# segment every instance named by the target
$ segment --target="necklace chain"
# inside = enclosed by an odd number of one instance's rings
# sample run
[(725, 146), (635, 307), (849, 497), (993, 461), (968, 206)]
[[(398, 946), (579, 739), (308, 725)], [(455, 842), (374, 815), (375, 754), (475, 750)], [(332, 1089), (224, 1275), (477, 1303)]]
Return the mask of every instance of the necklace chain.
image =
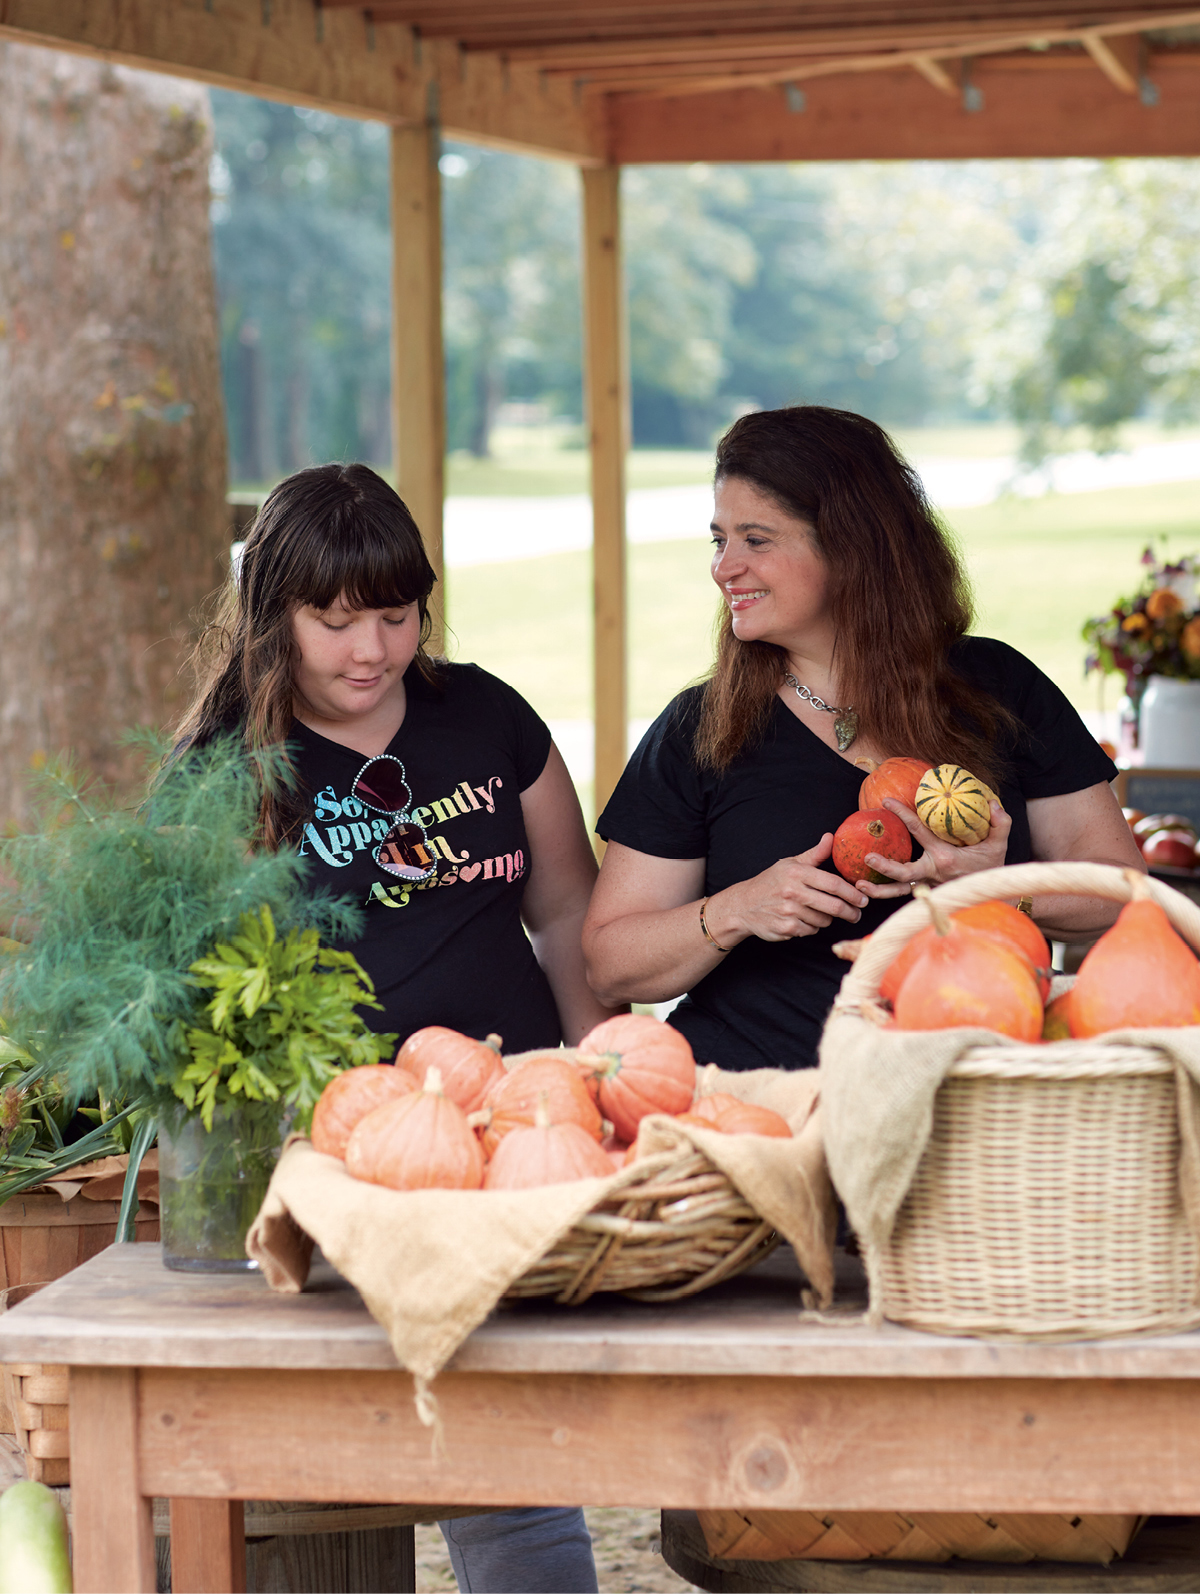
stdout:
[(807, 687), (802, 685), (793, 674), (786, 672), (784, 678), (787, 683), (792, 686), (801, 700), (810, 702), (813, 706), (819, 710), (837, 715), (845, 715), (854, 713), (853, 707), (840, 708), (830, 705), (814, 694)]
[(811, 703), (815, 709), (836, 715), (834, 729), (839, 752), (845, 752), (856, 738), (858, 729), (858, 718), (852, 706), (841, 708), (828, 704), (800, 683), (792, 673), (785, 672), (784, 679), (794, 690), (801, 700)]

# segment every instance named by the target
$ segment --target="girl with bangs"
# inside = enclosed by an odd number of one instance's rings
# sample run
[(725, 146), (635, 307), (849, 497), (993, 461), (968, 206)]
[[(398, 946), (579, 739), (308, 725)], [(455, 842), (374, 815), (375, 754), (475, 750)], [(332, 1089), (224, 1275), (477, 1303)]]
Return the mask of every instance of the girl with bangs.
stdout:
[[(382, 1008), (366, 1015), (373, 1029), (406, 1036), (427, 1025), (444, 1025), (480, 1039), (499, 1031), (507, 1053), (574, 1043), (614, 1011), (594, 998), (585, 978), (580, 932), (597, 869), (573, 785), (545, 724), (516, 691), (482, 669), (429, 656), (429, 600), (435, 580), (416, 525), (400, 497), (370, 468), (356, 463), (305, 469), (276, 486), (264, 503), (244, 544), (235, 583), (209, 636), (216, 650), (178, 736), (194, 743), (236, 731), (250, 748), (284, 747), (295, 779), (287, 789), (263, 791), (259, 840), (269, 848), (294, 847), (309, 861), (312, 886), (358, 901), (364, 909), (364, 933), (349, 946), (370, 976)], [(594, 1591), (597, 1587), (590, 1540), (581, 1510), (552, 1508), (501, 1512), (441, 1524), (461, 1590)]]
[[(876, 929), (919, 879), (934, 883), (1008, 863), (1074, 859), (1145, 869), (1109, 784), (1117, 771), (1065, 697), (1028, 659), (1000, 641), (971, 636), (970, 590), (951, 541), (926, 499), (919, 479), (878, 425), (850, 412), (804, 406), (747, 415), (734, 424), (716, 448), (712, 575), (721, 595), (715, 665), (708, 679), (678, 696), (646, 733), (596, 826), (608, 845), (584, 934), (590, 977), (601, 1000), (660, 1003), (685, 995), (668, 1020), (688, 1037), (698, 1060), (731, 1069), (813, 1066), (821, 1029), (845, 970), (832, 945)], [(845, 881), (829, 865), (833, 833), (856, 810), (864, 772), (854, 761), (894, 756), (963, 765), (1000, 793), (987, 838), (961, 849), (941, 842), (901, 803), (885, 800), (915, 838), (914, 861), (904, 865), (872, 853), (865, 862), (887, 882)], [(1112, 922), (1118, 905), (1062, 896), (1033, 899), (1031, 912), (1049, 938), (1089, 939)]]

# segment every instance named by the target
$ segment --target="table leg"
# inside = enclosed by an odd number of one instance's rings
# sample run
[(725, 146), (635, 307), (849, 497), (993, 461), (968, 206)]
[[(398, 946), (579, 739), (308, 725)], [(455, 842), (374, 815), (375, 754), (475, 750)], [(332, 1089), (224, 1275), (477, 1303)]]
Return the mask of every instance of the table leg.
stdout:
[(243, 1501), (174, 1497), (170, 1503), (172, 1587), (188, 1594), (243, 1594), (246, 1589), (246, 1555)]
[(156, 1583), (152, 1500), (141, 1493), (138, 1451), (137, 1369), (133, 1368), (81, 1366), (70, 1370), (72, 1532), (75, 1588), (82, 1594), (154, 1594)]

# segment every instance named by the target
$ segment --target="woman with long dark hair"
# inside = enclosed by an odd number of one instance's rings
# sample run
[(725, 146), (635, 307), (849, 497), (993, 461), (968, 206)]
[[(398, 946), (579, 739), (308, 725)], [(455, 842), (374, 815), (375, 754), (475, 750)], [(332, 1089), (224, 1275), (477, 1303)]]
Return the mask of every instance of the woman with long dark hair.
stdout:
[[(929, 506), (918, 478), (879, 426), (849, 412), (806, 406), (749, 415), (734, 423), (716, 449), (713, 575), (721, 594), (716, 664), (708, 680), (675, 698), (643, 738), (596, 827), (608, 846), (583, 935), (590, 980), (601, 1000), (658, 1003), (687, 994), (670, 1018), (700, 1058), (730, 1068), (811, 1065), (823, 1022), (845, 968), (831, 951), (835, 941), (875, 929), (913, 884), (1033, 859), (1082, 859), (1144, 867), (1109, 785), (1116, 770), (1059, 690), (1029, 661), (1002, 642), (967, 636), (972, 617), (969, 589), (949, 536)], [(864, 771), (854, 760), (892, 756), (963, 765), (999, 792), (988, 837), (962, 849), (939, 841), (907, 808), (888, 800), (920, 846), (915, 861), (902, 865), (873, 854), (866, 861), (890, 883), (846, 882), (829, 865), (833, 832), (857, 806)], [(1062, 939), (1087, 937), (1111, 922), (1117, 906), (1083, 898), (1035, 898), (1032, 912), (1047, 934)]]
[[(428, 603), (436, 579), (412, 516), (389, 485), (364, 465), (328, 465), (301, 471), (273, 489), (245, 541), (235, 583), (209, 633), (201, 687), (179, 730), (180, 739), (200, 744), (219, 734), (238, 734), (250, 749), (281, 749), (291, 777), (262, 792), (258, 844), (295, 848), (309, 861), (312, 885), (361, 904), (364, 930), (349, 946), (371, 977), (383, 1009), (365, 1014), (373, 1028), (405, 1036), (426, 1025), (444, 1025), (480, 1038), (499, 1031), (509, 1052), (573, 1043), (612, 1012), (592, 995), (585, 978), (579, 932), (597, 870), (574, 789), (545, 724), (514, 690), (477, 667), (430, 657)], [(588, 1530), (579, 1509), (505, 1511), (442, 1523), (461, 1589), (595, 1591), (597, 1583)]]

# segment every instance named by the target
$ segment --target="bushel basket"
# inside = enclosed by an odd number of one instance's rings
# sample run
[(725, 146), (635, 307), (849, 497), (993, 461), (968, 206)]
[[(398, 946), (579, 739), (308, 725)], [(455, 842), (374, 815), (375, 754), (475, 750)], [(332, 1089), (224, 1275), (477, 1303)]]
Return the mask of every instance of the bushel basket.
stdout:
[[(1052, 1338), (1177, 1331), (1200, 1324), (1200, 1176), (1195, 1149), (1200, 1142), (1200, 1028), (1138, 1032), (1044, 1044), (964, 1041), (958, 1054), (946, 1052), (964, 1032), (903, 1032), (879, 1029), (878, 980), (901, 948), (930, 921), (926, 905), (913, 902), (875, 933), (844, 980), (822, 1048), (823, 1069), (831, 1076), (856, 1052), (856, 1083), (866, 1081), (870, 1045), (880, 1065), (926, 1089), (921, 1051), (948, 1063), (933, 1099), (931, 1131), (891, 1223), (858, 1223), (851, 1197), (845, 1197), (863, 1245), (875, 1315), (932, 1331)], [(1119, 868), (1079, 863), (1022, 865), (963, 878), (938, 888), (933, 897), (948, 911), (987, 901), (1054, 892), (1129, 901), (1131, 885)], [(1171, 888), (1150, 880), (1150, 893), (1191, 948), (1200, 950), (1200, 908)], [(839, 1177), (836, 1127), (827, 1120), (827, 1142), (835, 1184)]]
[(773, 1250), (780, 1239), (772, 1226), (741, 1196), (730, 1179), (701, 1152), (690, 1147), (685, 1150), (659, 1153), (638, 1160), (627, 1169), (628, 1180), (600, 1201), (506, 1291), (506, 1299), (552, 1295), (561, 1304), (579, 1304), (598, 1291), (619, 1291), (649, 1301), (668, 1301), (696, 1293), (751, 1267)]

